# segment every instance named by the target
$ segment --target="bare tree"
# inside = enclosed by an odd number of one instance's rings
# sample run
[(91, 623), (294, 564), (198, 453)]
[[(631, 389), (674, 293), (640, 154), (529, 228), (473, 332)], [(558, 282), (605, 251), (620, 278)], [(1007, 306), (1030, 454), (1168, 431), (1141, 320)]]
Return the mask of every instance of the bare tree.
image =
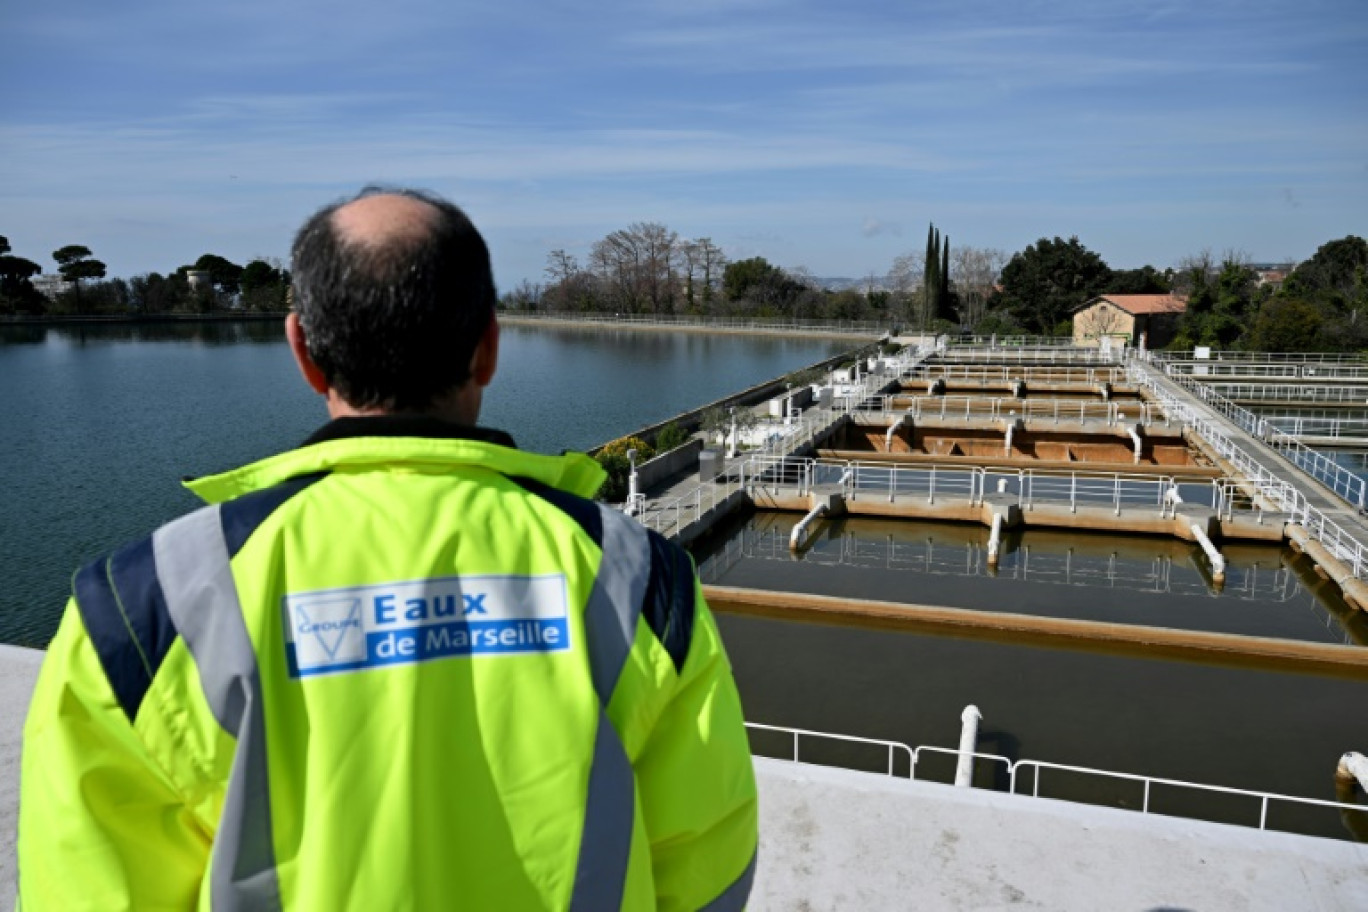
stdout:
[(499, 303), (501, 308), (507, 310), (520, 310), (525, 311), (536, 310), (544, 293), (541, 285), (524, 280), (513, 289), (501, 296)]
[(920, 328), (926, 325), (925, 301), (922, 293), (926, 268), (926, 259), (925, 252), (920, 250), (910, 252), (896, 258), (888, 275), (888, 283), (892, 291), (893, 306), (904, 313), (913, 326)]
[(630, 232), (620, 230), (610, 234), (593, 245), (590, 255), (590, 267), (602, 282), (608, 305), (619, 312), (635, 313), (640, 310), (642, 298), (639, 282), (642, 254), (637, 240)]
[(1132, 317), (1119, 308), (1106, 302), (1102, 302), (1078, 314), (1075, 319), (1075, 339), (1080, 336), (1084, 339), (1100, 339), (1105, 336), (1130, 335), (1133, 330), (1134, 322)]
[(679, 242), (678, 235), (660, 223), (639, 223), (632, 226), (631, 230), (639, 235), (644, 255), (644, 282), (647, 296), (654, 313), (673, 313), (677, 287), (677, 277), (674, 271)]
[(550, 251), (544, 273), (547, 279), (547, 285), (540, 299), (549, 309), (565, 311), (587, 309), (591, 303), (592, 277), (585, 273), (576, 258), (563, 249)]
[(683, 267), (685, 303), (686, 311), (690, 313), (698, 313), (695, 283), (699, 275), (701, 267), (701, 253), (697, 241), (683, 241), (678, 246), (679, 259)]
[(701, 272), (703, 287), (701, 297), (704, 311), (710, 311), (715, 295), (715, 290), (719, 286), (723, 272), (728, 263), (728, 259), (719, 247), (714, 244), (710, 238), (704, 237), (692, 242), (696, 250), (696, 254)]
[(673, 313), (677, 284), (674, 268), (679, 236), (662, 224), (654, 223), (637, 223), (624, 230), (615, 231), (593, 245), (590, 256), (591, 268), (604, 282), (611, 301), (618, 310), (633, 313), (645, 310), (658, 313)]
[(1194, 292), (1207, 286), (1220, 269), (1210, 248), (1204, 248), (1197, 253), (1180, 258), (1174, 278), (1173, 294), (1185, 297), (1191, 296)]
[(1010, 258), (1004, 251), (994, 248), (978, 248), (963, 246), (954, 249), (951, 254), (951, 275), (958, 298), (958, 315), (961, 323), (971, 326), (977, 325), (985, 316), (987, 302), (993, 292), (1002, 270)]

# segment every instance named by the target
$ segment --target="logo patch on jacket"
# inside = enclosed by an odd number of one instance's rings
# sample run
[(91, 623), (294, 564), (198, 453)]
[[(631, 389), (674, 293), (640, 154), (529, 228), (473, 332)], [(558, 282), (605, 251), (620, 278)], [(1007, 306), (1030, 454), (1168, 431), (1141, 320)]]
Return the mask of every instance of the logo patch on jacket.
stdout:
[(570, 648), (565, 575), (539, 576), (465, 576), (390, 583), (288, 594), (283, 600), (287, 661), (292, 678), (460, 656), (564, 651)]

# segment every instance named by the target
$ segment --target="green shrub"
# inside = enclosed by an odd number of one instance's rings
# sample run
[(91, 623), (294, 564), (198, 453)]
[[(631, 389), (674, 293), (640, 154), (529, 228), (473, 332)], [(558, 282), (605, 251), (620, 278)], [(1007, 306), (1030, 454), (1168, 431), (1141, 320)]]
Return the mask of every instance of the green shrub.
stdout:
[(655, 443), (656, 454), (661, 454), (669, 452), (688, 442), (692, 435), (681, 427), (676, 422), (672, 421), (661, 428), (656, 436)]
[(630, 449), (637, 449), (637, 463), (639, 464), (653, 457), (656, 452), (654, 448), (643, 440), (633, 436), (618, 439), (607, 444), (595, 455), (595, 459), (608, 472), (608, 479), (600, 490), (598, 496), (601, 501), (612, 503), (618, 503), (626, 501), (631, 464), (627, 454)]

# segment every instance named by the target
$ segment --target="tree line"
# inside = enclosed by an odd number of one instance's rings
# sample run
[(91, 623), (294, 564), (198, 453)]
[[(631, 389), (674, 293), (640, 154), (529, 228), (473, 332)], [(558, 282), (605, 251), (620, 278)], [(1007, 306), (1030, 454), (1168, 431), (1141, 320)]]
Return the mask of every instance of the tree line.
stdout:
[(44, 271), (37, 262), (12, 254), (9, 239), (0, 235), (0, 314), (37, 316), (72, 315), (205, 314), (227, 312), (280, 312), (286, 310), (290, 273), (277, 261), (259, 257), (242, 266), (210, 252), (164, 275), (154, 271), (129, 278), (106, 278), (107, 268), (85, 245), (67, 245), (51, 253), (62, 285), (45, 293), (32, 281)]
[(1003, 334), (1070, 335), (1074, 310), (1102, 294), (1173, 294), (1188, 302), (1170, 349), (1207, 345), (1219, 348), (1292, 351), (1368, 349), (1368, 243), (1353, 235), (1323, 244), (1307, 262), (1286, 265), (1284, 281), (1267, 281), (1242, 252), (1228, 251), (1217, 258), (1207, 249), (1182, 259), (1176, 266), (1114, 269), (1075, 237), (1042, 239), (1009, 256), (997, 248), (955, 247), (932, 223), (925, 248), (896, 257), (886, 276), (866, 276), (862, 289), (826, 290), (805, 268), (779, 268), (760, 256), (732, 261), (709, 237), (687, 240), (660, 223), (637, 223), (594, 242), (584, 263), (562, 248), (549, 253), (542, 283), (524, 282), (502, 297), (501, 306), (507, 310), (703, 316), (722, 318), (883, 321), (909, 331)]
[[(1170, 348), (1210, 347), (1275, 351), (1368, 349), (1368, 243), (1354, 235), (1323, 244), (1309, 260), (1289, 267), (1282, 283), (1264, 281), (1245, 255), (1233, 250), (1216, 257), (1207, 249), (1166, 268), (1114, 269), (1076, 238), (1044, 238), (1009, 256), (999, 249), (952, 245), (931, 223), (924, 248), (898, 256), (884, 276), (867, 275), (856, 288), (828, 290), (804, 268), (782, 268), (759, 256), (733, 260), (710, 238), (685, 239), (663, 224), (647, 222), (613, 232), (593, 244), (584, 262), (563, 248), (549, 252), (542, 283), (523, 282), (502, 296), (499, 305), (507, 310), (696, 316), (721, 318), (874, 321), (909, 331), (1069, 335), (1074, 310), (1101, 294), (1175, 294), (1188, 302)], [(11, 252), (8, 239), (0, 235), (0, 315), (268, 312), (285, 310), (290, 277), (279, 261), (259, 257), (242, 266), (212, 253), (170, 272), (106, 279), (106, 266), (84, 245), (67, 245), (51, 253), (64, 286), (49, 298), (32, 283), (43, 267)]]

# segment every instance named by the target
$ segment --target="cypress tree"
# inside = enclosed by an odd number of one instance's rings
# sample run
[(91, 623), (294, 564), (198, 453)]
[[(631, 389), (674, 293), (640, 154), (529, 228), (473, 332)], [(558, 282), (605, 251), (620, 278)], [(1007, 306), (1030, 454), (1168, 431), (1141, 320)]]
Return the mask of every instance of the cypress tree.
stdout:
[(949, 283), (949, 243), (947, 235), (941, 249), (942, 260), (938, 275), (939, 284), (937, 312), (942, 319), (954, 320), (954, 316), (951, 306)]

